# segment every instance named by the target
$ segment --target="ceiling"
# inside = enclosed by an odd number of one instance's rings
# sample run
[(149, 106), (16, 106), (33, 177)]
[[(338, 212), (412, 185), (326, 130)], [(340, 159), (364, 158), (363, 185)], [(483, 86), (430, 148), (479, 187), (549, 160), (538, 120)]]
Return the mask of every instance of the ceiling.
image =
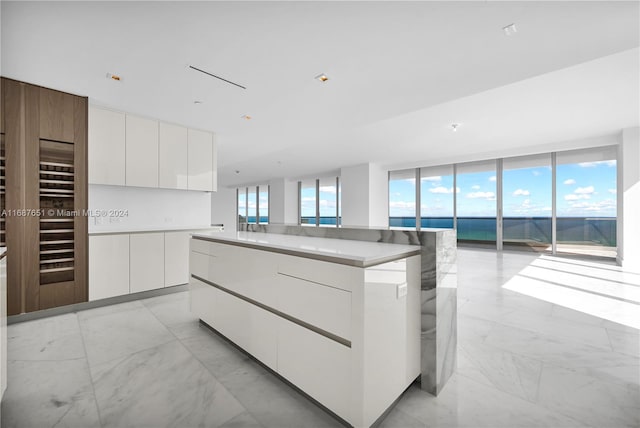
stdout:
[[(219, 144), (219, 178), (222, 185), (257, 183), (276, 177), (313, 176), (357, 163), (376, 162), (390, 167), (425, 164), (487, 152), (516, 151), (533, 145), (613, 133), (625, 127), (638, 126), (639, 3), (607, 1), (569, 2), (294, 2), (2, 2), (2, 75), (90, 97), (92, 103), (216, 132)], [(188, 68), (190, 64), (246, 87), (242, 89)], [(501, 28), (514, 22), (518, 33), (507, 37)], [(324, 84), (313, 78), (322, 72), (330, 78)], [(122, 76), (120, 83), (106, 78), (108, 72)], [(451, 132), (450, 123), (461, 123), (458, 132)]]

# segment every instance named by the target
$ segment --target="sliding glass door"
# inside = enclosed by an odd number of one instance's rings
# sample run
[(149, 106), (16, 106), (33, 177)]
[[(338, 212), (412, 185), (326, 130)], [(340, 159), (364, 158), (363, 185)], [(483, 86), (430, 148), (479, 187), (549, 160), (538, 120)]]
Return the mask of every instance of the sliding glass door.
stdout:
[(617, 177), (616, 150), (615, 146), (601, 148), (558, 152), (556, 161), (557, 217), (557, 253), (583, 254), (616, 257)]
[(420, 218), (421, 228), (454, 228), (454, 199), (455, 195), (453, 165), (447, 165), (445, 166), (420, 168), (420, 194), (421, 198), (420, 209)]
[(416, 228), (416, 169), (409, 169), (411, 170), (395, 171), (391, 172), (389, 176), (389, 223), (390, 227), (403, 227)]
[(503, 160), (502, 188), (503, 192), (502, 202), (503, 210), (503, 248), (516, 248), (550, 252), (552, 248), (552, 175), (551, 154), (509, 158)]
[(480, 244), (484, 244), (495, 247), (497, 227), (496, 176), (496, 160), (467, 163), (457, 165), (456, 182), (457, 187), (456, 200), (457, 219), (458, 241)]

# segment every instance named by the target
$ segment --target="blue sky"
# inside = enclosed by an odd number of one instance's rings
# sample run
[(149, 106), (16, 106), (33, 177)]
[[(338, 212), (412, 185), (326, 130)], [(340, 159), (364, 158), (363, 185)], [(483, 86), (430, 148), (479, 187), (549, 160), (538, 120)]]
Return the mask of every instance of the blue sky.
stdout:
[[(557, 165), (557, 213), (559, 217), (616, 217), (616, 161), (600, 161)], [(550, 166), (535, 167), (509, 170), (504, 170), (503, 191), (503, 208), (505, 217), (551, 216), (551, 193), (552, 176)], [(494, 217), (496, 213), (496, 180), (495, 171), (461, 174), (457, 177), (458, 215), (470, 217)], [(435, 176), (421, 178), (421, 191), (422, 197), (421, 212), (423, 217), (451, 217), (453, 209), (453, 176)], [(390, 213), (391, 217), (402, 216), (413, 216), (415, 212), (415, 179), (400, 179), (390, 181)]]

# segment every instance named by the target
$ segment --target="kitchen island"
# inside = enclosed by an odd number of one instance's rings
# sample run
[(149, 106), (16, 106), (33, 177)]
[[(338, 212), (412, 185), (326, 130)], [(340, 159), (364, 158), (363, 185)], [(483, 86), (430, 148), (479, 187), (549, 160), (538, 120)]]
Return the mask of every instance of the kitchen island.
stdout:
[(420, 246), (249, 232), (232, 233), (196, 233), (191, 238), (190, 273), (191, 309), (201, 320), (351, 425), (358, 427), (370, 427), (420, 374), (420, 283), (421, 279)]

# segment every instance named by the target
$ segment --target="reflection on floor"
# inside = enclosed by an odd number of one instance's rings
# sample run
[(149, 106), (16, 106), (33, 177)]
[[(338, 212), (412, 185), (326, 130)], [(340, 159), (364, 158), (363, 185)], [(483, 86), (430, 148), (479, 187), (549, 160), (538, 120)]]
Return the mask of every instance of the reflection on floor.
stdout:
[[(608, 264), (554, 258), (532, 254), (463, 249), (459, 251), (459, 354), (457, 371), (438, 398), (411, 387), (382, 423), (383, 427), (640, 427), (640, 351), (638, 326), (640, 277)], [(2, 404), (2, 427), (182, 427), (338, 427), (340, 423), (198, 323), (188, 312), (188, 294), (180, 293), (9, 326), (9, 386)], [(619, 304), (625, 316), (616, 318), (615, 304)], [(607, 310), (596, 310), (600, 300)]]

